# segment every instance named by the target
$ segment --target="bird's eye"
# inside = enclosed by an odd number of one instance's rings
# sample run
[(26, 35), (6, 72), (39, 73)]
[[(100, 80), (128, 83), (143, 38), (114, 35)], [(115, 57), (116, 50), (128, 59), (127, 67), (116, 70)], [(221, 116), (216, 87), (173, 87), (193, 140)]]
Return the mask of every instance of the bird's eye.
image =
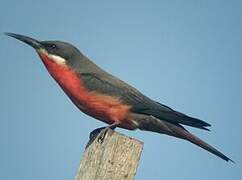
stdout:
[(56, 49), (56, 45), (54, 44), (52, 44), (50, 45), (51, 49)]

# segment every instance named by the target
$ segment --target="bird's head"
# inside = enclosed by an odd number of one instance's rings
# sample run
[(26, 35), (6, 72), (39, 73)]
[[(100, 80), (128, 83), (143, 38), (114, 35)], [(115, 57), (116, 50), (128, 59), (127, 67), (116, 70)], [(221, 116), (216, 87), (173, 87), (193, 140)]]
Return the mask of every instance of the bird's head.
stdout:
[(17, 39), (29, 45), (35, 49), (39, 55), (42, 60), (47, 61), (51, 61), (58, 64), (63, 65), (67, 65), (71, 66), (77, 63), (77, 59), (81, 59), (78, 57), (83, 56), (79, 50), (77, 48), (70, 44), (65, 42), (59, 41), (39, 41), (35, 39), (22, 35), (11, 33), (4, 33), (7, 35)]

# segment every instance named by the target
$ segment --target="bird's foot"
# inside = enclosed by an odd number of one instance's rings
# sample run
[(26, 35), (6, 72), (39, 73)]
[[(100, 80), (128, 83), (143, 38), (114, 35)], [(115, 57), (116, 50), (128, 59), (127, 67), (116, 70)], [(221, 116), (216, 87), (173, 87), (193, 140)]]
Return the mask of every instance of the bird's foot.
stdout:
[(112, 129), (109, 127), (105, 127), (105, 128), (101, 130), (98, 136), (98, 137), (97, 141), (101, 144), (102, 144), (109, 129)]
[(96, 137), (100, 134), (100, 132), (106, 128), (107, 127), (102, 127), (100, 128), (94, 129), (89, 135), (89, 140), (93, 140), (97, 138)]
[(86, 146), (86, 150), (89, 146), (89, 145), (93, 143), (96, 138), (97, 138), (101, 131), (105, 129), (107, 127), (103, 127), (95, 129), (91, 132), (90, 132), (89, 136), (89, 140)]
[(110, 128), (111, 129), (114, 130), (118, 125), (119, 124), (116, 123), (112, 124), (106, 127), (103, 127), (95, 129), (89, 134), (89, 140), (86, 146), (86, 150), (89, 146), (89, 145), (93, 143), (96, 138), (98, 138), (97, 141), (98, 142), (102, 144), (105, 138), (106, 134)]

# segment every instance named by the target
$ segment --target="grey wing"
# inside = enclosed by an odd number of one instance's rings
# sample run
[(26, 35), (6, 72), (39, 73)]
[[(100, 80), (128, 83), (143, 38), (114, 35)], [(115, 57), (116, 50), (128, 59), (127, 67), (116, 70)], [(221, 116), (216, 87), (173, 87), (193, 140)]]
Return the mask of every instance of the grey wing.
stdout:
[(209, 130), (205, 128), (211, 125), (199, 119), (194, 118), (174, 110), (167, 106), (154, 101), (141, 93), (137, 90), (131, 86), (122, 81), (115, 77), (107, 73), (108, 74), (88, 73), (81, 73), (80, 77), (88, 90), (93, 91), (100, 93), (117, 97), (124, 103), (131, 106), (131, 111), (135, 113), (145, 114), (147, 115), (151, 115), (157, 118), (177, 125), (180, 124), (186, 125), (202, 129)]
[(80, 74), (80, 77), (83, 82), (85, 86), (89, 91), (93, 91), (106, 95), (114, 96), (119, 98), (122, 102), (133, 107), (134, 108), (139, 109), (139, 110), (148, 108), (151, 104), (150, 99), (147, 97), (143, 95), (137, 90), (131, 86), (109, 74), (108, 75), (100, 75), (96, 73), (84, 73)]

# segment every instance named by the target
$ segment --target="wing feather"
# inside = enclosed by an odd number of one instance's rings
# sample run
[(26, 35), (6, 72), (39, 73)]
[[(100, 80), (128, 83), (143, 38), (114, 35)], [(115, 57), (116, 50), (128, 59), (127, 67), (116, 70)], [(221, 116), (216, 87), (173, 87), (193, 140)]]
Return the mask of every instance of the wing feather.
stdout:
[(181, 124), (190, 126), (202, 129), (209, 130), (205, 128), (211, 125), (199, 119), (191, 117), (177, 111), (176, 111), (169, 107), (160, 103), (154, 101), (141, 93), (136, 89), (115, 77), (109, 74), (101, 73), (103, 74), (93, 73), (83, 73), (79, 75), (85, 86), (89, 91), (94, 91), (108, 95), (115, 96), (119, 98), (124, 103), (131, 106), (132, 112), (142, 114), (151, 115), (159, 119), (175, 124)]

